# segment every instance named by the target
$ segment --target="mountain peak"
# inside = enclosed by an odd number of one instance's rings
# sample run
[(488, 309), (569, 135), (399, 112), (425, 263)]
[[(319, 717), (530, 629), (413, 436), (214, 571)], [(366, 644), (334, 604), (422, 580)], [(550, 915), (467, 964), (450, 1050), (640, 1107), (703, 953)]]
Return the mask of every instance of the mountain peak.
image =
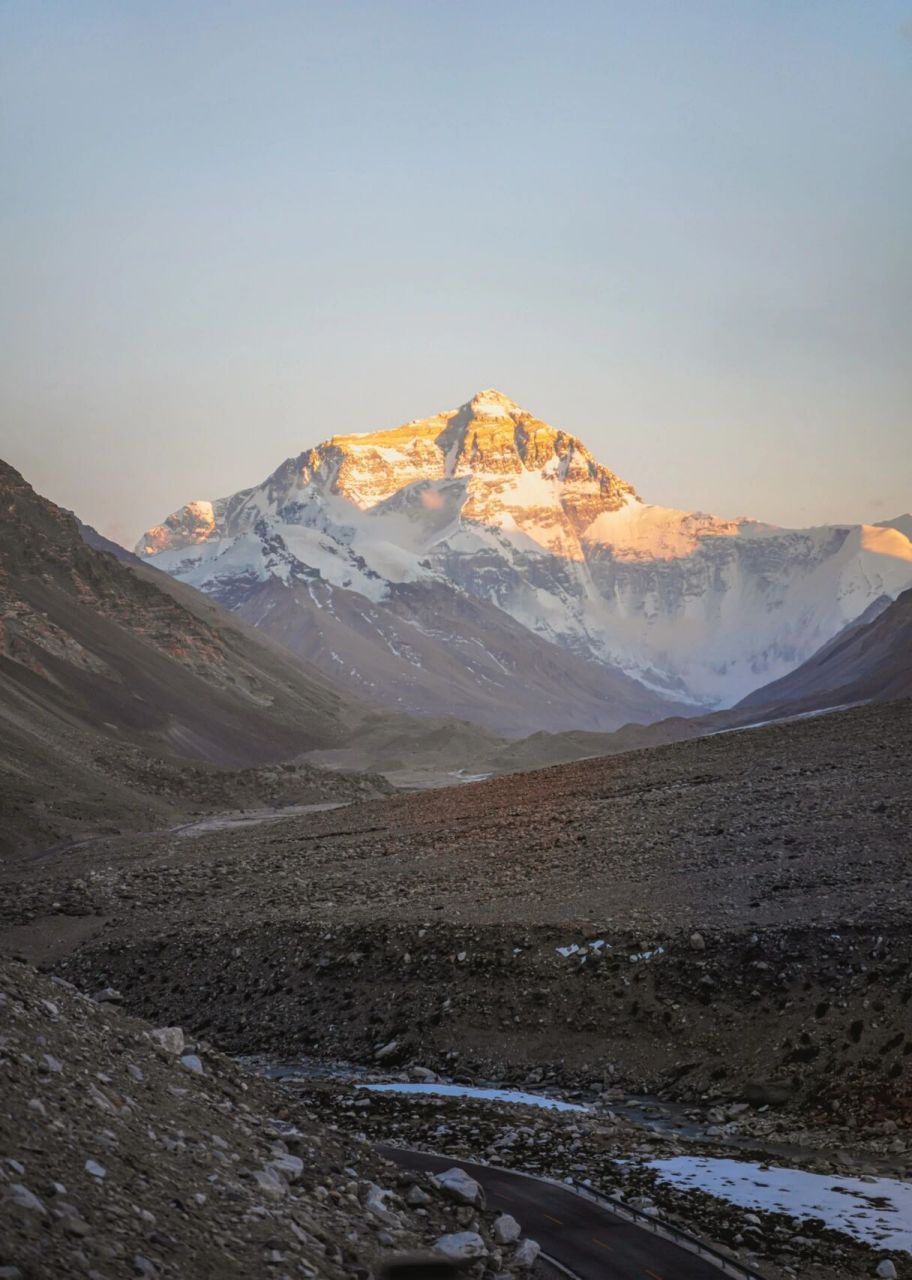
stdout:
[(528, 413), (513, 400), (495, 388), (488, 388), (476, 392), (470, 400), (463, 407), (471, 412), (475, 416), (496, 416)]

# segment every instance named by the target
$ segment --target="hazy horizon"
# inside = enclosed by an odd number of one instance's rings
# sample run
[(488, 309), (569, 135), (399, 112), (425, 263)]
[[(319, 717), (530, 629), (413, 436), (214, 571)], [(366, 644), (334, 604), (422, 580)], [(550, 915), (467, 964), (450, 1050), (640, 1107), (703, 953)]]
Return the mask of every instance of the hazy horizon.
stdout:
[(912, 279), (912, 9), (901, 3), (722, 4), (497, 4), (390, 3), (124, 6), (88, 1), (79, 5), (10, 3), (2, 9), (3, 328), (1, 453), (41, 492), (126, 545), (189, 499), (221, 497), (264, 479), (283, 460), (332, 435), (383, 429), (459, 405), (480, 388), (494, 385), (551, 424), (573, 433), (649, 502), (794, 525), (887, 520), (912, 508), (912, 364), (908, 357)]

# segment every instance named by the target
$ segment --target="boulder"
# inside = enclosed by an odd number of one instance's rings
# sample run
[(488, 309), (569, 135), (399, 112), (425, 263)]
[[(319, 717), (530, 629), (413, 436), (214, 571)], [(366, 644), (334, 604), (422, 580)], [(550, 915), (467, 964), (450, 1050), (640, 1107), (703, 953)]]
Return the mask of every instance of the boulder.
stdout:
[(274, 1199), (282, 1199), (287, 1193), (287, 1184), (285, 1180), (274, 1166), (270, 1164), (255, 1171), (253, 1177), (261, 1192)]
[(531, 1269), (535, 1264), (541, 1251), (540, 1245), (534, 1240), (526, 1238), (517, 1247), (511, 1260), (513, 1265), (520, 1268)]
[(480, 1184), (459, 1167), (454, 1167), (436, 1176), (438, 1184), (447, 1196), (461, 1204), (468, 1205), (483, 1209), (485, 1205), (485, 1198), (483, 1189)]
[(485, 1259), (488, 1255), (488, 1250), (481, 1235), (473, 1231), (463, 1231), (445, 1235), (439, 1238), (434, 1245), (434, 1251), (444, 1257), (454, 1261), (469, 1261), (477, 1259)]
[(277, 1154), (270, 1163), (277, 1172), (289, 1182), (296, 1182), (304, 1172), (304, 1162), (300, 1157), (287, 1153), (282, 1152)]
[(167, 1052), (177, 1056), (182, 1054), (185, 1046), (185, 1037), (181, 1027), (164, 1027), (154, 1029), (148, 1033), (151, 1039), (160, 1047)]
[(494, 1240), (499, 1245), (511, 1244), (518, 1240), (521, 1234), (521, 1227), (519, 1222), (509, 1214), (502, 1214), (496, 1219), (493, 1229)]
[(371, 1182), (364, 1200), (364, 1209), (386, 1226), (397, 1229), (402, 1225), (399, 1216), (387, 1205), (387, 1200), (395, 1194), (391, 1191)]

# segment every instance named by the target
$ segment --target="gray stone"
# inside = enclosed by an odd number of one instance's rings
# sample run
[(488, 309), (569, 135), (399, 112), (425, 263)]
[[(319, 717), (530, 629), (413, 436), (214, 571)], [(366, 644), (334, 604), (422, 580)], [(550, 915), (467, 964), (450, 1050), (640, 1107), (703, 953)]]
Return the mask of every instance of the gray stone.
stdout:
[(534, 1266), (541, 1251), (540, 1245), (534, 1240), (527, 1238), (520, 1243), (515, 1251), (511, 1260), (514, 1266), (529, 1269)]
[(442, 1236), (434, 1244), (434, 1251), (442, 1256), (455, 1261), (464, 1261), (478, 1259), (483, 1259), (489, 1255), (483, 1239), (476, 1231), (463, 1231)]
[(84, 1170), (92, 1176), (100, 1180), (106, 1178), (106, 1169), (99, 1163), (91, 1159), (85, 1161)]
[(183, 1030), (179, 1027), (164, 1027), (154, 1029), (148, 1033), (150, 1038), (164, 1050), (177, 1056), (183, 1053), (185, 1042)]
[(521, 1224), (513, 1217), (506, 1213), (499, 1216), (494, 1223), (493, 1232), (495, 1242), (500, 1245), (511, 1244), (518, 1240), (521, 1234)]
[(296, 1182), (304, 1172), (304, 1162), (300, 1157), (287, 1153), (278, 1153), (270, 1163), (273, 1168), (289, 1182)]
[(91, 1227), (81, 1218), (75, 1214), (68, 1214), (61, 1220), (61, 1227), (66, 1234), (75, 1237), (85, 1237), (90, 1233)]
[(364, 1201), (364, 1209), (387, 1227), (396, 1228), (401, 1227), (401, 1221), (397, 1214), (388, 1206), (387, 1201), (394, 1193), (375, 1184), (370, 1183)]
[(197, 1054), (183, 1054), (180, 1059), (181, 1065), (187, 1070), (193, 1073), (203, 1075), (204, 1071), (203, 1063)]
[(485, 1207), (485, 1197), (481, 1185), (460, 1168), (454, 1167), (436, 1176), (437, 1182), (446, 1195), (460, 1203), (481, 1208)]
[(93, 995), (92, 998), (95, 1003), (107, 1003), (118, 1004), (123, 1002), (123, 996), (119, 991), (111, 987), (105, 987)]
[(896, 1280), (897, 1272), (894, 1263), (889, 1259), (882, 1259), (878, 1265), (876, 1271), (876, 1276), (883, 1280)]
[(279, 1199), (287, 1195), (287, 1182), (272, 1165), (267, 1165), (263, 1168), (255, 1171), (253, 1177), (259, 1188), (263, 1193), (275, 1199)]
[(16, 1183), (11, 1186), (11, 1197), (14, 1204), (19, 1208), (31, 1213), (46, 1214), (46, 1209), (44, 1203), (22, 1183)]

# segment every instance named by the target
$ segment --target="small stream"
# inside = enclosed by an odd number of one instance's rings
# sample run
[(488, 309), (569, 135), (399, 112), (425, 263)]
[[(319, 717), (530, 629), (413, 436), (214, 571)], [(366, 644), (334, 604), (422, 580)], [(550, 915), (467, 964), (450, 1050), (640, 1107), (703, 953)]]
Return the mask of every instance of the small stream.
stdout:
[[(515, 1088), (498, 1081), (483, 1081), (476, 1085), (465, 1085), (440, 1077), (436, 1081), (416, 1082), (342, 1060), (330, 1061), (305, 1057), (282, 1061), (264, 1055), (242, 1058), (240, 1064), (253, 1073), (288, 1084), (341, 1083), (370, 1091), (399, 1093), (419, 1097), (461, 1098), (507, 1105), (524, 1105), (543, 1109), (587, 1114), (597, 1118), (607, 1110), (640, 1129), (672, 1140), (730, 1150), (744, 1157), (762, 1155), (781, 1162), (816, 1165), (826, 1153), (815, 1147), (735, 1133), (706, 1133), (712, 1123), (695, 1117), (692, 1104), (669, 1101), (654, 1096), (599, 1094), (586, 1090), (561, 1090), (552, 1086)], [(893, 1175), (904, 1172), (908, 1162), (904, 1156), (861, 1154), (840, 1150), (838, 1162), (863, 1174)]]
[(337, 801), (292, 805), (282, 807), (212, 815), (189, 823), (180, 824), (169, 829), (172, 834), (194, 837), (222, 830), (265, 824), (270, 824), (307, 813), (323, 812), (347, 806), (348, 801)]

